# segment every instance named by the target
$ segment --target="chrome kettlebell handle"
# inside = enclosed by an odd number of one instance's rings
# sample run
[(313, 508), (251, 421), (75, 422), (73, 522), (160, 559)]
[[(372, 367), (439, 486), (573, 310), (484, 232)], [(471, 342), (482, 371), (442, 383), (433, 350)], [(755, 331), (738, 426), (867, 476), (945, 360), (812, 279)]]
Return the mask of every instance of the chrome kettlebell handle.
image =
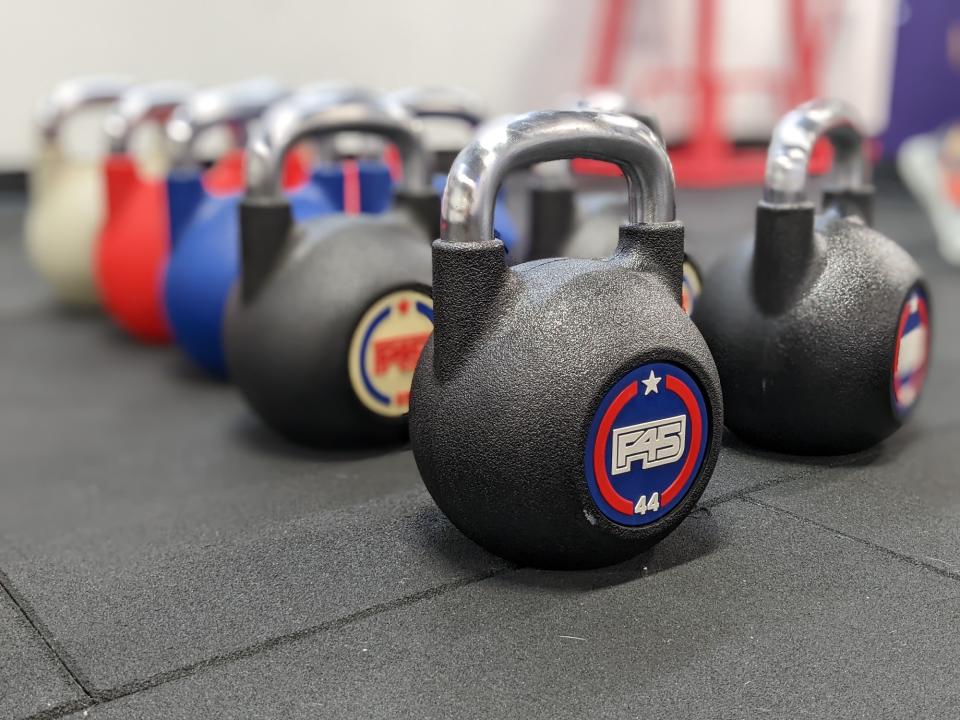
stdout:
[(442, 201), (442, 239), (451, 242), (473, 242), (493, 239), (493, 221), (495, 202), (500, 185), (511, 170), (535, 163), (582, 157), (612, 162), (620, 167), (627, 181), (629, 223), (655, 223), (675, 220), (675, 184), (672, 166), (664, 148), (655, 134), (643, 123), (630, 115), (583, 110), (559, 110), (534, 112), (483, 125), (474, 140), (460, 152), (451, 168)]
[(766, 203), (776, 205), (794, 205), (808, 202), (806, 188), (810, 158), (817, 140), (825, 136), (830, 142), (834, 151), (832, 168), (827, 180), (831, 190), (862, 190), (869, 181), (869, 167), (863, 147), (863, 134), (857, 111), (847, 103), (834, 99), (815, 99), (794, 108), (778, 122), (773, 132), (767, 155), (763, 198)]
[(125, 76), (91, 76), (71, 79), (56, 86), (42, 104), (37, 116), (37, 125), (45, 140), (55, 141), (63, 124), (68, 118), (81, 109), (89, 106), (114, 102), (133, 86), (133, 80)]
[(634, 102), (629, 99), (622, 93), (608, 88), (606, 89), (595, 89), (576, 101), (573, 109), (592, 110), (609, 113), (619, 113), (632, 116), (644, 123), (656, 134), (661, 144), (665, 145), (659, 124), (654, 117), (641, 111)]
[(461, 88), (437, 86), (415, 86), (400, 89), (389, 94), (388, 98), (401, 104), (417, 117), (428, 117), (460, 119), (472, 127), (476, 127), (485, 121), (487, 115), (482, 102), (477, 96)]
[(342, 132), (368, 133), (386, 138), (397, 147), (403, 163), (404, 179), (396, 185), (398, 190), (419, 194), (430, 192), (431, 156), (421, 141), (419, 123), (398, 103), (364, 93), (361, 97), (355, 88), (342, 89), (323, 87), (300, 92), (273, 106), (264, 117), (260, 127), (249, 139), (247, 149), (246, 196), (249, 201), (282, 202), (284, 195), (281, 180), (284, 159), (288, 151), (299, 141), (309, 138), (320, 138)]
[[(334, 92), (338, 93), (344, 98), (348, 97), (363, 101), (376, 99), (378, 94), (366, 87), (338, 80), (313, 83), (298, 89), (298, 93), (311, 93)], [(340, 153), (339, 139), (335, 136), (327, 136), (310, 142), (314, 163), (322, 165), (336, 164), (342, 157)], [(358, 143), (355, 148), (357, 157), (371, 158), (383, 156), (384, 144), (382, 140), (372, 136), (362, 136), (361, 140), (353, 139)]]
[(104, 130), (108, 139), (111, 154), (123, 154), (127, 152), (134, 132), (147, 121), (165, 122), (176, 107), (187, 101), (192, 91), (192, 87), (184, 83), (168, 81), (135, 86), (123, 94), (113, 107), (104, 122)]
[(246, 141), (246, 125), (260, 116), (267, 108), (287, 95), (288, 91), (282, 84), (272, 78), (260, 77), (237, 83), (199, 90), (191, 95), (186, 102), (176, 107), (166, 125), (173, 167), (180, 169), (196, 168), (200, 163), (194, 154), (197, 139), (205, 130), (224, 125), (231, 125), (235, 131), (237, 143), (242, 146)]

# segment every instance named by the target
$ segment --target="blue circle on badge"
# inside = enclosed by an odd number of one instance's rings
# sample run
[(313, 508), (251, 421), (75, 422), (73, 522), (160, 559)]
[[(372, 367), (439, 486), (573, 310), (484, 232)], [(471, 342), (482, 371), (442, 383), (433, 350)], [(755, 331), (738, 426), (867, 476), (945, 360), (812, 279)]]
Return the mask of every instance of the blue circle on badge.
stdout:
[(710, 439), (710, 419), (702, 391), (692, 376), (680, 367), (665, 361), (643, 365), (629, 372), (606, 393), (591, 423), (585, 449), (584, 468), (590, 495), (602, 513), (616, 523), (628, 526), (643, 526), (657, 521), (679, 504), (691, 487), (701, 468)]

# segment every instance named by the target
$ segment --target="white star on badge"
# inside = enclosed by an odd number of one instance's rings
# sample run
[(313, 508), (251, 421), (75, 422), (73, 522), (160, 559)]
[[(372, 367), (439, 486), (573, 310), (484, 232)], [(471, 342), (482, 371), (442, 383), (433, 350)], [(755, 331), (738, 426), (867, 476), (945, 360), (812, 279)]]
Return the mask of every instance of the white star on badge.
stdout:
[(651, 392), (658, 393), (658, 386), (662, 379), (662, 377), (657, 377), (652, 369), (648, 378), (641, 381), (645, 387), (644, 396), (650, 394)]
[(919, 304), (919, 299), (917, 295), (913, 294), (909, 301), (909, 312), (912, 314), (917, 312)]

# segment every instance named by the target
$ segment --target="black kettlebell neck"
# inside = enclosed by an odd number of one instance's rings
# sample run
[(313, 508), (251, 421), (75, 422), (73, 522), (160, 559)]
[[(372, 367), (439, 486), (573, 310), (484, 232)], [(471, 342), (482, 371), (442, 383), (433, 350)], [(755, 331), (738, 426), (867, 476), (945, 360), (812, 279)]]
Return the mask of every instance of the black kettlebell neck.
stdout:
[(440, 236), (441, 198), (439, 194), (432, 190), (416, 193), (403, 190), (396, 190), (394, 198), (394, 207), (408, 213), (419, 226), (423, 228), (427, 238), (431, 242)]
[(243, 199), (240, 204), (240, 225), (242, 269), (241, 274), (241, 289), (243, 301), (248, 302), (254, 299), (262, 288), (277, 265), (287, 245), (294, 224), (290, 204), (286, 201), (254, 201)]
[(572, 234), (576, 219), (575, 189), (570, 179), (548, 178), (539, 177), (534, 174), (531, 180), (530, 193), (530, 215), (529, 226), (530, 248), (529, 255), (531, 259), (536, 259), (558, 256)]
[(469, 355), (477, 341), (482, 338), (489, 323), (495, 318), (499, 295), (509, 281), (510, 272), (506, 264), (504, 246), (499, 240), (479, 242), (451, 242), (436, 240), (433, 244), (434, 354), (434, 365), (437, 376), (441, 380), (450, 377)]
[(663, 285), (672, 298), (680, 305), (682, 296), (685, 229), (682, 222), (678, 221), (669, 222), (625, 224), (620, 226), (618, 245), (612, 261), (630, 269), (655, 276)]
[(435, 173), (448, 174), (461, 148), (449, 148), (436, 150), (435, 149), (433, 159), (433, 169)]
[(800, 203), (793, 205), (778, 205), (761, 202), (757, 209), (752, 275), (754, 297), (759, 307), (766, 312), (775, 313), (780, 312), (790, 306), (812, 279), (818, 275), (824, 264), (825, 248), (823, 238), (815, 232), (815, 209), (812, 203)]
[(822, 206), (824, 214), (834, 211), (842, 217), (860, 217), (869, 228), (873, 226), (873, 203), (875, 192), (874, 186), (867, 186), (859, 189), (827, 189), (823, 191)]

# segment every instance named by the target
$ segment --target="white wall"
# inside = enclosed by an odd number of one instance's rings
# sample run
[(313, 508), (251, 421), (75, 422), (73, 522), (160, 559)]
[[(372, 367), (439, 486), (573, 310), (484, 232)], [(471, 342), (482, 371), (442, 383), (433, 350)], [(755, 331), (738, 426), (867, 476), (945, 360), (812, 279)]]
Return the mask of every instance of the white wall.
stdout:
[[(230, 81), (257, 74), (270, 74), (294, 84), (330, 79), (350, 80), (385, 89), (420, 83), (460, 85), (481, 94), (495, 113), (557, 104), (559, 96), (583, 86), (599, 1), (593, 0), (34, 0), (16, 3), (3, 13), (0, 55), (3, 94), (0, 115), (0, 169), (23, 167), (32, 152), (31, 116), (38, 100), (58, 81), (66, 77), (107, 72), (130, 74), (142, 79), (183, 79), (202, 84)], [(886, 108), (885, 84), (871, 79), (889, 63), (893, 0), (829, 0), (843, 5), (855, 21), (844, 20), (844, 52), (831, 59), (830, 90), (851, 96), (874, 116)], [(783, 28), (768, 27), (782, 22), (782, 13), (756, 11), (760, 0), (724, 0), (723, 29), (728, 38), (718, 44), (733, 67), (745, 56), (775, 63)], [(660, 15), (690, 14), (692, 0), (636, 0), (640, 6), (660, 6)], [(749, 127), (756, 114), (748, 102), (731, 118), (732, 128)], [(664, 31), (649, 27), (637, 37), (658, 38)], [(663, 125), (683, 127), (683, 118), (663, 117)]]
[[(549, 102), (580, 77), (583, 44), (576, 41), (594, 12), (591, 0), (460, 0), (35, 0), (19, 3), (3, 12), (0, 48), (3, 99), (0, 114), (0, 168), (22, 165), (30, 155), (33, 140), (29, 123), (37, 103), (53, 84), (65, 77), (107, 72), (131, 74), (142, 79), (183, 79), (198, 83), (222, 82), (267, 73), (294, 84), (340, 78), (387, 89), (414, 83), (458, 84), (478, 92), (497, 112)], [(549, 61), (551, 72), (540, 72)]]

